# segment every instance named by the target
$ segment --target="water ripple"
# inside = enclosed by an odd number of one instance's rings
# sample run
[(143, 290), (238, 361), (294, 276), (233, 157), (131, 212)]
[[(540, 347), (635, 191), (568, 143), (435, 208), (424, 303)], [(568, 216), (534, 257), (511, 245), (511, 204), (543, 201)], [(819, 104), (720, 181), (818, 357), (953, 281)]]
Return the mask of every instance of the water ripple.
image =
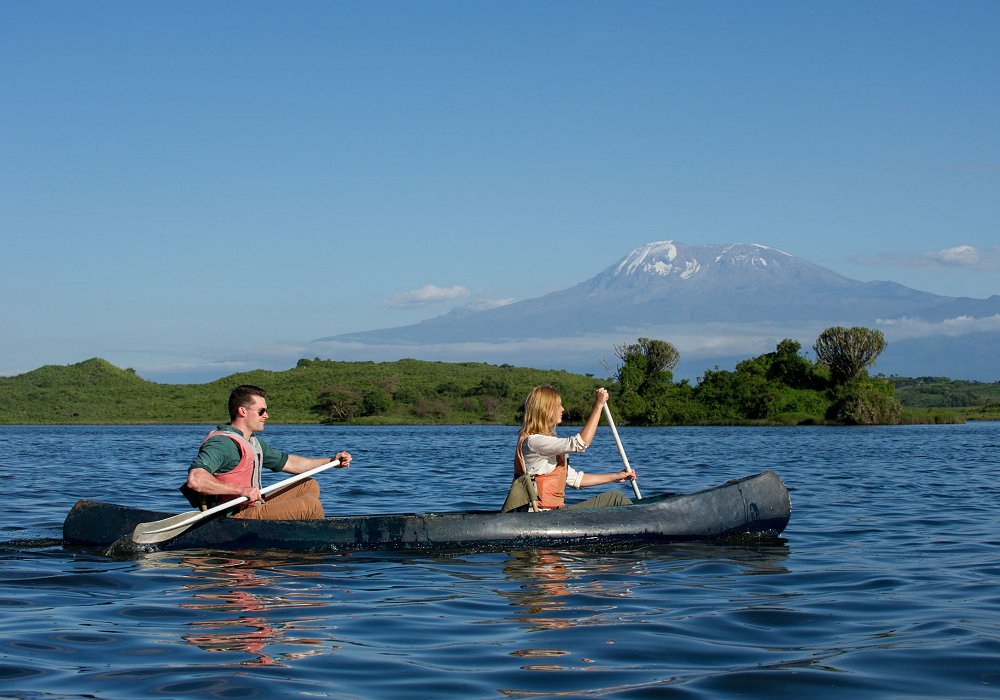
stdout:
[[(79, 497), (107, 498), (172, 512), (179, 509), (176, 483), (204, 430), (197, 426), (0, 428), (0, 476), (13, 485), (0, 535), (0, 679), (4, 696), (413, 698), (577, 697), (676, 698), (837, 696), (982, 698), (997, 695), (1000, 648), (1000, 482), (995, 454), (1000, 423), (870, 429), (622, 429), (622, 438), (647, 493), (692, 490), (766, 468), (775, 468), (790, 487), (795, 510), (783, 538), (752, 543), (692, 543), (616, 549), (430, 553), (294, 554), (275, 552), (154, 552), (117, 560), (87, 549), (61, 547), (59, 533), (64, 514)], [(355, 455), (355, 466), (322, 482), (326, 509), (341, 512), (387, 512), (495, 507), (509, 478), (511, 428), (363, 428), (268, 426), (271, 442), (308, 455), (346, 444)], [(44, 504), (20, 475), (49, 470), (55, 453), (81, 478), (53, 484)], [(619, 462), (613, 443), (599, 440), (576, 465), (597, 472)], [(452, 476), (469, 468), (470, 445), (484, 466), (456, 497)]]

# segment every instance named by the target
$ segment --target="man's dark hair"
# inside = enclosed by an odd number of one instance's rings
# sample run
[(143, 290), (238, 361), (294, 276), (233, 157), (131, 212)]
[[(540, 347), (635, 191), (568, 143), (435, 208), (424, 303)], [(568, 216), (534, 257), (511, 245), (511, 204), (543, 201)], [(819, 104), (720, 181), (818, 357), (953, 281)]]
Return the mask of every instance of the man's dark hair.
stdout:
[(238, 409), (242, 406), (246, 406), (250, 404), (250, 399), (256, 395), (264, 399), (268, 398), (264, 389), (254, 385), (241, 385), (233, 389), (229, 397), (228, 408), (230, 416), (230, 420), (235, 420), (238, 416)]

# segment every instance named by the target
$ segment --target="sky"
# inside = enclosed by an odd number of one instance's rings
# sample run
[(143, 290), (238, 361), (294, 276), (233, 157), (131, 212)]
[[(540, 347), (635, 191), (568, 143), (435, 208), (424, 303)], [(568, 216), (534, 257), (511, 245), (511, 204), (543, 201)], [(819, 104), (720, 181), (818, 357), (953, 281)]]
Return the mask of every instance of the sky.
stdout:
[(252, 368), (284, 369), (313, 354), (315, 338), (413, 323), (467, 304), (486, 306), (535, 297), (582, 282), (649, 241), (765, 244), (858, 280), (890, 280), (936, 294), (982, 298), (1000, 293), (1000, 41), (1000, 4), (991, 0), (822, 2), (668, 1), (221, 1), (0, 1), (0, 376), (100, 357), (159, 382), (205, 381)]

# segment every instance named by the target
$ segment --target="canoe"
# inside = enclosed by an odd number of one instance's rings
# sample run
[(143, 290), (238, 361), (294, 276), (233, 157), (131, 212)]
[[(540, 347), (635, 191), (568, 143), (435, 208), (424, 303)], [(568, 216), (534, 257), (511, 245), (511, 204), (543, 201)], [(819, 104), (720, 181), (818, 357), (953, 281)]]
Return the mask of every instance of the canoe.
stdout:
[[(601, 508), (555, 510), (541, 513), (482, 511), (411, 514), (383, 514), (329, 517), (307, 521), (267, 521), (217, 517), (197, 524), (175, 538), (159, 544), (156, 549), (277, 549), (303, 551), (354, 551), (441, 548), (488, 549), (600, 544), (705, 540), (750, 533), (765, 536), (778, 536), (787, 524), (792, 510), (788, 490), (776, 473), (767, 471), (690, 494), (667, 494), (641, 499), (630, 505)], [(165, 519), (171, 514), (82, 499), (75, 504), (64, 522), (63, 535), (65, 544), (107, 546), (128, 539), (137, 524)]]

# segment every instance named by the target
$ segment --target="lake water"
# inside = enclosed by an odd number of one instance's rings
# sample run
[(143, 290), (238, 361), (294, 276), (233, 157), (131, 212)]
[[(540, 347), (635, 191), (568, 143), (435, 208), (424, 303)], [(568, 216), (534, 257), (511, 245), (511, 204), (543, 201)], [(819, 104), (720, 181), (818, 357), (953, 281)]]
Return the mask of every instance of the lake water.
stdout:
[[(189, 509), (176, 490), (208, 426), (49, 427), (0, 426), (0, 473), (5, 495), (0, 527), (0, 697), (27, 698), (87, 697), (518, 698), (541, 696), (648, 698), (783, 697), (1000, 698), (1000, 422), (962, 425), (864, 428), (624, 428), (619, 431), (644, 495), (695, 490), (766, 469), (774, 469), (790, 488), (794, 513), (783, 537), (746, 545), (684, 544), (606, 550), (336, 554), (188, 551), (114, 559), (97, 550), (62, 546), (61, 521), (77, 498), (93, 498), (175, 512)], [(315, 457), (349, 448), (355, 464), (320, 475), (327, 512), (352, 513), (496, 508), (506, 494), (515, 427), (342, 427), (269, 425), (265, 437), (278, 448)], [(617, 471), (621, 461), (604, 426), (590, 451), (573, 463), (585, 471)], [(605, 487), (570, 493), (581, 499)]]

